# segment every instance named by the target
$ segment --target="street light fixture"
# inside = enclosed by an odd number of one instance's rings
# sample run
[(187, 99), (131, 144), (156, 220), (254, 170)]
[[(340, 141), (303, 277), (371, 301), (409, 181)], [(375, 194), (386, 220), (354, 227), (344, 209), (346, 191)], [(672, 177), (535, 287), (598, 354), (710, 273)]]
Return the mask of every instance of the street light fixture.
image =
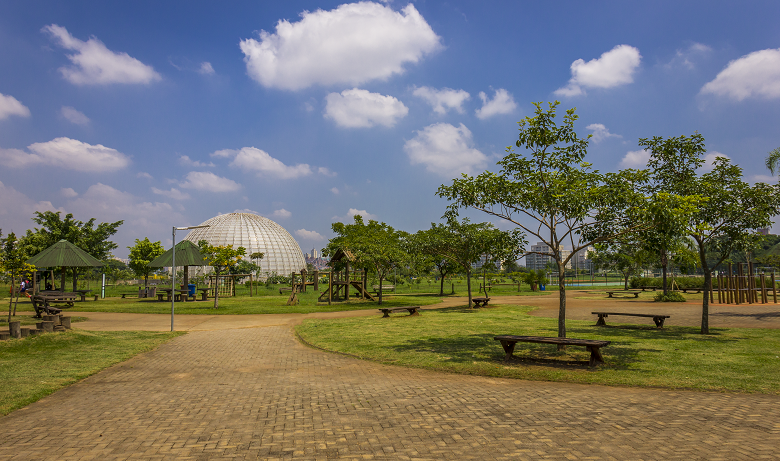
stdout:
[(177, 227), (173, 226), (172, 231), (172, 235), (173, 243), (172, 254), (171, 283), (171, 331), (174, 332), (174, 305), (176, 296), (175, 295), (175, 270), (176, 266), (175, 259), (176, 233), (177, 230), (187, 230), (201, 228), (207, 228), (211, 226), (207, 225), (199, 225), (201, 226)]

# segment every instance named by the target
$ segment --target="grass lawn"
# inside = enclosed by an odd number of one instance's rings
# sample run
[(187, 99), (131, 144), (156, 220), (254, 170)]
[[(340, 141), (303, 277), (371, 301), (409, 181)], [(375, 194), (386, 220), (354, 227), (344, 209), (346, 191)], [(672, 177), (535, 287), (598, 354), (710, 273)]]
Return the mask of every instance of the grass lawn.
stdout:
[(63, 333), (48, 334), (22, 339), (14, 339), (0, 342), (0, 380), (3, 384), (0, 388), (0, 415), (4, 415), (40, 399), (62, 388), (112, 365), (124, 361), (137, 354), (153, 349), (164, 342), (183, 333), (134, 332), (91, 332), (80, 330), (71, 330)]
[(589, 353), (582, 347), (571, 347), (559, 353), (554, 345), (518, 343), (515, 349), (515, 360), (505, 364), (503, 348), (492, 337), (501, 334), (540, 336), (557, 336), (557, 320), (526, 315), (533, 308), (518, 306), (501, 306), (489, 309), (450, 308), (427, 311), (416, 317), (397, 314), (389, 318), (367, 317), (326, 320), (307, 320), (295, 330), (308, 343), (327, 350), (351, 354), (363, 359), (390, 364), (466, 374), (534, 380), (613, 385), (779, 394), (780, 390), (780, 330), (756, 329), (711, 329), (711, 335), (699, 335), (698, 328), (670, 327), (660, 330), (645, 325), (594, 327), (595, 321), (567, 321), (568, 336), (574, 338), (610, 340), (611, 344), (601, 350), (607, 365), (588, 368)]

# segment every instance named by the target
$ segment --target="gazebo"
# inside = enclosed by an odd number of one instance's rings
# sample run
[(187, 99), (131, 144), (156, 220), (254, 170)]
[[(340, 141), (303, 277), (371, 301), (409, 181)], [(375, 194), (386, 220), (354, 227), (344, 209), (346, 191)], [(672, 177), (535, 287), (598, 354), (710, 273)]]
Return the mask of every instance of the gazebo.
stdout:
[[(26, 263), (39, 267), (62, 267), (62, 273), (60, 290), (64, 293), (65, 277), (65, 267), (100, 267), (106, 264), (86, 252), (69, 241), (63, 239), (29, 259)], [(76, 291), (76, 276), (74, 271), (73, 284)]]
[[(188, 266), (204, 266), (208, 264), (197, 245), (188, 240), (184, 240), (176, 244), (176, 266), (184, 266), (184, 285), (188, 286)], [(149, 263), (149, 267), (171, 267), (173, 254), (173, 249), (170, 249)]]

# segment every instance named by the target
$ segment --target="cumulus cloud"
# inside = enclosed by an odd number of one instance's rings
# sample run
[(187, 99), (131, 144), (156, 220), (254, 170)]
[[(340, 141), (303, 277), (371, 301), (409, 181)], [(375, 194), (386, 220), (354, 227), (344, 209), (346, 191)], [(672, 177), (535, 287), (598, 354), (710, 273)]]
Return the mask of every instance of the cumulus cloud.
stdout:
[[(0, 181), (0, 210), (0, 220), (3, 222), (2, 229), (6, 235), (10, 232), (15, 232), (18, 238), (26, 229), (30, 228), (30, 217), (34, 211), (38, 211), (42, 212), (47, 211), (64, 211), (63, 209), (54, 207), (50, 201), (36, 201), (23, 193), (10, 186), (5, 185)], [(24, 209), (24, 213), (19, 211)]]
[(35, 165), (44, 165), (50, 167), (87, 172), (106, 172), (119, 170), (125, 168), (130, 162), (129, 158), (117, 150), (100, 145), (93, 145), (65, 137), (61, 137), (44, 143), (34, 143), (27, 147), (29, 153), (19, 149), (0, 149), (0, 159), (5, 167), (20, 168)]
[(199, 161), (190, 159), (190, 157), (186, 155), (182, 155), (179, 159), (179, 163), (185, 166), (192, 167), (213, 167), (215, 166), (213, 162), (206, 163)]
[(149, 179), (153, 179), (152, 175), (147, 172), (140, 172), (136, 174), (136, 177), (141, 178)]
[(593, 131), (591, 139), (596, 143), (600, 143), (602, 141), (611, 137), (622, 138), (621, 135), (611, 133), (603, 124), (590, 124), (585, 128)]
[(413, 95), (419, 97), (432, 106), (434, 112), (442, 115), (451, 109), (459, 113), (464, 113), (463, 104), (470, 98), (470, 94), (464, 90), (456, 90), (448, 88), (438, 89), (425, 86), (414, 89)]
[(260, 175), (282, 179), (292, 179), (312, 174), (312, 168), (307, 164), (300, 164), (293, 166), (289, 166), (260, 149), (253, 147), (245, 147), (237, 151), (228, 149), (217, 151), (211, 154), (213, 157), (224, 158), (234, 157), (230, 165), (246, 170), (253, 171)]
[(174, 200), (185, 200), (191, 198), (190, 195), (175, 188), (171, 188), (170, 190), (162, 190), (155, 187), (150, 188), (154, 194), (165, 196)]
[(378, 125), (393, 127), (399, 119), (407, 115), (408, 109), (403, 103), (394, 97), (382, 95), (378, 93), (372, 93), (366, 90), (354, 88), (340, 93), (331, 93), (326, 96), (326, 105), (324, 113), (325, 117), (331, 119), (339, 126), (349, 128), (366, 128)]
[(426, 55), (440, 48), (440, 39), (411, 3), (399, 11), (394, 11), (391, 7), (371, 2), (361, 2), (341, 5), (330, 11), (319, 10), (312, 12), (304, 11), (298, 23), (281, 20), (277, 23), (275, 33), (260, 31), (259, 41), (252, 38), (240, 41), (240, 47), (245, 56), (248, 75), (264, 86), (290, 90), (296, 90), (315, 85), (350, 84), (355, 85), (376, 79), (386, 79), (395, 74), (403, 73), (405, 64), (418, 62)]
[(215, 73), (215, 71), (213, 68), (212, 64), (209, 62), (202, 62), (198, 70), (198, 73), (205, 75), (211, 75)]
[(62, 196), (68, 198), (72, 198), (78, 196), (78, 194), (74, 189), (70, 188), (61, 188), (60, 193)]
[(221, 177), (211, 172), (198, 172), (192, 171), (186, 176), (186, 180), (180, 184), (180, 187), (190, 189), (212, 192), (230, 192), (237, 191), (242, 186), (234, 181), (227, 178)]
[(602, 54), (599, 58), (586, 62), (582, 59), (578, 59), (571, 64), (571, 78), (566, 86), (558, 89), (554, 93), (560, 96), (573, 96), (584, 94), (584, 88), (611, 88), (633, 82), (633, 74), (639, 66), (641, 60), (641, 56), (637, 48), (627, 45), (618, 45), (611, 50)]
[(31, 114), (29, 109), (12, 96), (0, 93), (0, 120), (3, 120), (11, 116), (29, 117)]
[(276, 210), (273, 212), (273, 216), (277, 218), (289, 218), (293, 215), (292, 214), (291, 212), (283, 208), (282, 209)]
[(329, 190), (335, 195), (336, 195), (340, 194), (340, 190), (336, 187), (334, 187)]
[(86, 115), (72, 107), (68, 106), (63, 106), (60, 112), (62, 117), (72, 123), (77, 125), (86, 126), (90, 124), (90, 119)]
[(468, 128), (462, 124), (458, 127), (445, 123), (436, 123), (416, 132), (417, 136), (405, 142), (404, 149), (412, 164), (424, 164), (428, 171), (447, 177), (452, 177), (462, 173), (471, 174), (474, 170), (483, 168), (487, 158), (483, 153), (473, 147), (472, 134)]
[(668, 69), (673, 69), (681, 67), (691, 70), (696, 67), (694, 61), (711, 52), (712, 48), (706, 45), (699, 43), (694, 43), (685, 49), (678, 49), (671, 61), (664, 66)]
[(738, 59), (729, 62), (725, 69), (720, 72), (715, 79), (709, 82), (702, 87), (699, 94), (713, 94), (717, 96), (725, 96), (737, 101), (741, 101), (747, 98), (775, 99), (780, 97), (780, 49), (767, 49), (753, 52)]
[(296, 236), (304, 240), (316, 241), (320, 241), (324, 240), (324, 237), (316, 231), (311, 231), (304, 229), (299, 229), (295, 231)]
[(117, 83), (132, 84), (147, 84), (161, 79), (161, 77), (152, 67), (147, 65), (123, 52), (115, 52), (110, 50), (99, 40), (93, 36), (85, 42), (73, 37), (65, 28), (58, 25), (52, 24), (42, 28), (42, 32), (47, 33), (60, 47), (76, 52), (67, 56), (74, 66), (59, 68), (60, 72), (66, 80), (76, 85), (107, 84)]
[(640, 169), (645, 168), (651, 154), (648, 150), (640, 150), (636, 151), (629, 151), (624, 157), (619, 164), (619, 168), (627, 168)]
[(343, 222), (354, 222), (354, 216), (359, 215), (363, 218), (364, 221), (373, 220), (377, 220), (378, 218), (377, 216), (367, 212), (366, 210), (359, 210), (354, 208), (350, 208), (345, 216), (341, 217), (337, 216), (333, 216), (331, 219), (334, 221)]
[(329, 169), (325, 167), (320, 167), (316, 169), (318, 173), (325, 176), (333, 177), (337, 176), (337, 173), (332, 171)]
[(517, 105), (514, 100), (512, 95), (504, 89), (499, 89), (495, 91), (494, 98), (490, 101), (488, 97), (484, 92), (480, 92), (479, 96), (483, 103), (483, 106), (475, 111), (477, 117), (481, 119), (485, 119), (495, 115), (506, 114), (510, 114), (516, 109)]

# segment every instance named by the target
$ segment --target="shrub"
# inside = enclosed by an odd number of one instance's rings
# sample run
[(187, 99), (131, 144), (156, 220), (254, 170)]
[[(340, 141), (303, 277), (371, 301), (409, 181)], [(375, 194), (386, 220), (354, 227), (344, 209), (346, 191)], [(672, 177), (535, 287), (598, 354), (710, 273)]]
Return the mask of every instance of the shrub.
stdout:
[(658, 292), (654, 297), (655, 302), (685, 302), (686, 300), (682, 294), (678, 292), (670, 292), (666, 295), (663, 294), (663, 292)]

